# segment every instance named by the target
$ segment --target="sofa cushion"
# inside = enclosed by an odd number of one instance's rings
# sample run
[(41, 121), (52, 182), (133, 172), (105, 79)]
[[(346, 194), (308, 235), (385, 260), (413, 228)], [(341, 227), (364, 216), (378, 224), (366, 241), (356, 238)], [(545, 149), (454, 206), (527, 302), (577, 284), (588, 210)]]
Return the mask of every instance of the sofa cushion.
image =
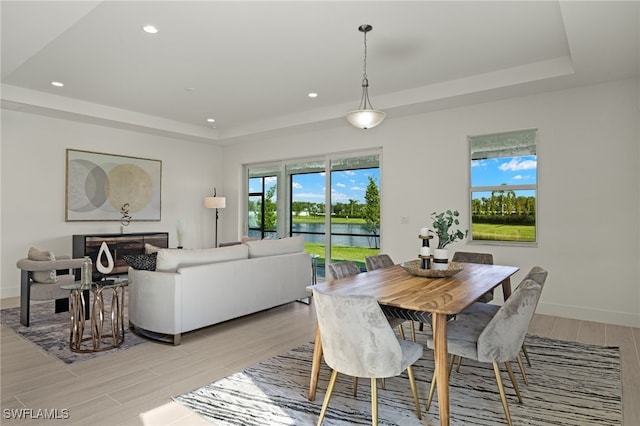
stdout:
[[(31, 247), (28, 252), (28, 259), (35, 261), (54, 261), (56, 260), (53, 252), (49, 251), (44, 251), (34, 247)], [(56, 283), (58, 280), (55, 269), (48, 271), (36, 271), (32, 272), (32, 276), (34, 281), (40, 283)]]
[(128, 254), (123, 256), (123, 258), (128, 265), (135, 269), (140, 270), (146, 270), (155, 271), (156, 268), (157, 252), (154, 252), (149, 254)]
[(272, 240), (266, 240), (248, 241), (245, 243), (249, 250), (249, 258), (265, 257), (286, 254), (295, 253), (304, 251), (304, 236), (296, 236), (294, 237)]
[(181, 249), (162, 249), (157, 252), (156, 271), (167, 272), (176, 272), (178, 268), (188, 266), (239, 260), (248, 258), (248, 249), (246, 245), (237, 245), (233, 246), (207, 249), (191, 249), (187, 250)]

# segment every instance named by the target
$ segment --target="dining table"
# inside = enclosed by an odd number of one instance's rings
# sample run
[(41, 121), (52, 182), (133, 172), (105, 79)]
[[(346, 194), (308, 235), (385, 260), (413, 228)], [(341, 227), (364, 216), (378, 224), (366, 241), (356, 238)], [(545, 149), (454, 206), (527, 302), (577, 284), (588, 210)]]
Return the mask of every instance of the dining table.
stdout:
[[(513, 266), (460, 263), (463, 269), (451, 276), (430, 278), (410, 273), (399, 264), (362, 273), (339, 279), (325, 281), (309, 287), (310, 292), (314, 287), (325, 293), (343, 295), (368, 295), (376, 298), (383, 309), (388, 308), (392, 311), (405, 311), (430, 318), (434, 342), (434, 353), (440, 425), (450, 425), (447, 335), (447, 321), (468, 307), (487, 292), (501, 285), (505, 301), (511, 294), (511, 286), (510, 277), (520, 269)], [(313, 359), (308, 399), (314, 401), (322, 356), (322, 346), (319, 329), (316, 327)]]

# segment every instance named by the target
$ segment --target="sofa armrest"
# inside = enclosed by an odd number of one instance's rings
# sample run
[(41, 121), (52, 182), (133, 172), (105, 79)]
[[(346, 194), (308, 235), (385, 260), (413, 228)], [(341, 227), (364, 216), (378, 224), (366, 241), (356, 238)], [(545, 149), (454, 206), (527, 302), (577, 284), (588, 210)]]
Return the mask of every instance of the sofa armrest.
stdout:
[(182, 324), (182, 278), (180, 274), (171, 272), (163, 272), (129, 269), (129, 284), (128, 288), (129, 300), (129, 321), (137, 327), (157, 333), (176, 334), (181, 332)]

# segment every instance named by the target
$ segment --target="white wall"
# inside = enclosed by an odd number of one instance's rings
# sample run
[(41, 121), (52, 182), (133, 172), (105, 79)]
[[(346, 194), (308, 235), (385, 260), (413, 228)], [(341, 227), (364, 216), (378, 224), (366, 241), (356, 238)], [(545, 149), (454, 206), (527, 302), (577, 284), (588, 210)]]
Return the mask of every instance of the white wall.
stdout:
[(170, 234), (170, 246), (177, 246), (176, 224), (179, 219), (186, 224), (184, 247), (212, 247), (214, 243), (214, 212), (203, 207), (203, 198), (212, 193), (214, 185), (222, 187), (222, 166), (221, 149), (215, 146), (118, 129), (9, 110), (2, 110), (1, 175), (2, 192), (1, 197), (1, 297), (19, 296), (20, 274), (15, 264), (18, 259), (26, 256), (29, 247), (34, 246), (63, 254), (71, 255), (73, 234), (94, 233), (120, 233), (120, 222), (65, 222), (65, 165), (67, 148), (162, 160), (162, 209), (160, 222), (134, 222), (128, 228), (129, 232), (164, 231)]
[[(367, 132), (354, 129), (344, 122), (332, 123), (322, 130), (289, 132), (285, 135), (246, 139), (246, 143), (224, 147), (224, 177), (228, 206), (225, 211), (223, 240), (232, 240), (243, 234), (241, 213), (242, 166), (249, 163), (376, 147), (383, 148), (381, 184), (382, 204), (382, 251), (390, 254), (397, 262), (415, 258), (419, 247), (418, 228), (428, 225), (429, 212), (455, 208), (468, 218), (468, 167), (467, 136), (528, 128), (538, 128), (539, 224), (539, 242), (536, 248), (457, 243), (451, 249), (492, 252), (497, 263), (516, 265), (521, 270), (512, 281), (515, 286), (532, 266), (541, 265), (551, 272), (537, 312), (573, 318), (640, 327), (640, 174), (639, 81), (634, 79), (535, 95), (399, 118), (390, 117), (380, 126)], [(403, 216), (409, 219), (407, 224), (402, 223)]]

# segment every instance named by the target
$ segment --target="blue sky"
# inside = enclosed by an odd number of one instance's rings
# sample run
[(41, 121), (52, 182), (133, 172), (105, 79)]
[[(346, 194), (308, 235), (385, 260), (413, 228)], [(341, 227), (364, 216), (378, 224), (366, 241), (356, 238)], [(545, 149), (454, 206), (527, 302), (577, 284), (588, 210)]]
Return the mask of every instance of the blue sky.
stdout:
[(518, 157), (506, 157), (472, 161), (471, 176), (471, 187), (484, 186), (494, 186), (503, 184), (514, 185), (529, 185), (536, 184), (537, 164), (536, 156), (522, 156)]
[[(367, 176), (373, 176), (375, 183), (379, 185), (379, 169), (370, 169), (339, 171), (332, 173), (332, 202), (348, 203), (349, 199), (357, 200), (360, 204), (364, 204), (364, 198), (369, 181)], [(293, 197), (294, 201), (308, 201), (316, 203), (324, 203), (325, 191), (325, 173), (312, 173), (314, 174), (295, 175), (294, 180)]]

